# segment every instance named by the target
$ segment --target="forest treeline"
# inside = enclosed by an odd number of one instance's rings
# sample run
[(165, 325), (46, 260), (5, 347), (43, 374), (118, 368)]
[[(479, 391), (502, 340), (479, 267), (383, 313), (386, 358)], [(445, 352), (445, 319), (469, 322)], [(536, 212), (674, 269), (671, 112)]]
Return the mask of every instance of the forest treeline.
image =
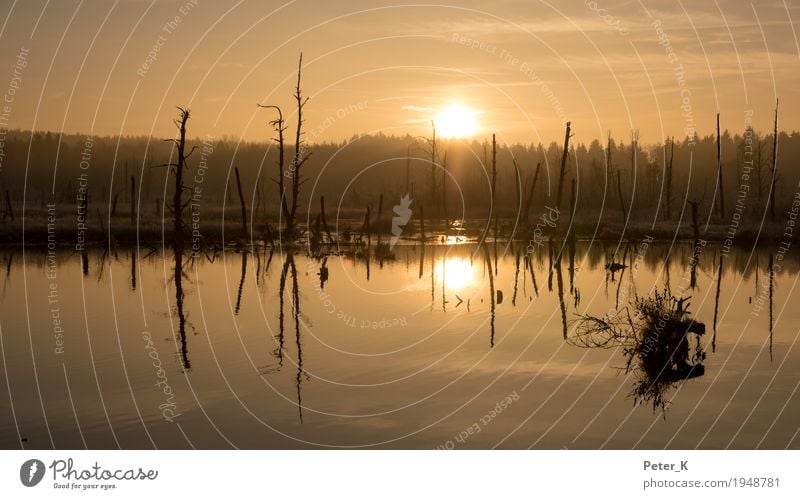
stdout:
[[(497, 144), (494, 152), (490, 136), (487, 141), (437, 140), (433, 156), (429, 137), (375, 135), (356, 136), (339, 143), (304, 144), (304, 154), (310, 154), (304, 168), (299, 207), (301, 213), (317, 211), (320, 195), (327, 199), (329, 215), (359, 213), (385, 196), (389, 208), (405, 194), (411, 194), (413, 209), (420, 206), (433, 216), (447, 208), (448, 218), (486, 218), (491, 205), (492, 157), (496, 158), (495, 212), (501, 217), (511, 217), (530, 198), (530, 211), (554, 205), (564, 144)], [(698, 202), (703, 221), (710, 212), (715, 220), (725, 223), (737, 207), (746, 222), (759, 223), (767, 213), (772, 176), (774, 134), (745, 130), (735, 134), (724, 130), (720, 137), (721, 169), (717, 165), (717, 135), (652, 145), (639, 145), (630, 134), (606, 141), (581, 142), (579, 130), (574, 130), (565, 169), (565, 200), (568, 196), (572, 179), (576, 179), (576, 219), (596, 220), (602, 207), (610, 222), (621, 223), (622, 209), (630, 212), (631, 221), (657, 220), (677, 220), (686, 200)], [(137, 197), (140, 216), (161, 215), (165, 197), (168, 201), (174, 189), (174, 176), (161, 166), (175, 160), (174, 143), (149, 137), (103, 137), (14, 130), (7, 132), (0, 181), (13, 209), (19, 214), (24, 194), (27, 211), (32, 214), (49, 203), (56, 203), (62, 212), (77, 204), (78, 192), (84, 188), (93, 206), (126, 218), (133, 206), (131, 196)], [(237, 210), (239, 205), (234, 167), (238, 168), (249, 213), (255, 214), (254, 222), (275, 220), (278, 216), (278, 148), (272, 140), (273, 130), (265, 125), (263, 142), (240, 142), (230, 139), (197, 138), (186, 143), (199, 149), (190, 157), (184, 181), (188, 198), (195, 197), (205, 217), (211, 217), (223, 208)], [(800, 132), (779, 133), (775, 209), (779, 214), (792, 204), (800, 179)], [(719, 211), (720, 193), (714, 193), (721, 175), (727, 214)]]

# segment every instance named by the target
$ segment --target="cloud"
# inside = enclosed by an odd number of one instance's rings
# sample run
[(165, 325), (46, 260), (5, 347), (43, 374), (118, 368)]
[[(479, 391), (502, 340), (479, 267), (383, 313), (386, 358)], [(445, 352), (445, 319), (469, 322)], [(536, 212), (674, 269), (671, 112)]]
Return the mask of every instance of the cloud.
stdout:
[(401, 106), (403, 107), (401, 108), (405, 110), (410, 110), (416, 112), (426, 113), (435, 112), (439, 109), (431, 107), (425, 107), (409, 105)]

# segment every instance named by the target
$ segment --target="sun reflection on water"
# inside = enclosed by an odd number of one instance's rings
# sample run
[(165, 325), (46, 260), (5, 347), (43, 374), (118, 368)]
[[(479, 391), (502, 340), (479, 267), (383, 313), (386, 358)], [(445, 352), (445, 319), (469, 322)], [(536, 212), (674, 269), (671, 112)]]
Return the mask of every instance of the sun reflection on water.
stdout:
[(475, 285), (479, 282), (477, 270), (473, 265), (468, 258), (458, 257), (448, 257), (438, 262), (435, 271), (437, 281), (444, 280), (448, 289), (453, 291), (457, 291)]

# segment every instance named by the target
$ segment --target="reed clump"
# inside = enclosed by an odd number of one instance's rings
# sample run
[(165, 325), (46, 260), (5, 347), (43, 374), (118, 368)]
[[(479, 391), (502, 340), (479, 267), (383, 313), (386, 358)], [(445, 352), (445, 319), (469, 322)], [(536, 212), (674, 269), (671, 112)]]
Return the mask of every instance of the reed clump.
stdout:
[(689, 310), (689, 297), (679, 298), (664, 290), (645, 297), (637, 297), (630, 305), (600, 317), (584, 314), (574, 320), (568, 340), (573, 345), (589, 348), (621, 348), (625, 361), (624, 371), (635, 378), (630, 395), (636, 404), (652, 404), (653, 409), (665, 411), (670, 402), (665, 396), (667, 390), (681, 381), (701, 376), (706, 372), (703, 363), (706, 356), (699, 339), (705, 332), (705, 325), (693, 319)]

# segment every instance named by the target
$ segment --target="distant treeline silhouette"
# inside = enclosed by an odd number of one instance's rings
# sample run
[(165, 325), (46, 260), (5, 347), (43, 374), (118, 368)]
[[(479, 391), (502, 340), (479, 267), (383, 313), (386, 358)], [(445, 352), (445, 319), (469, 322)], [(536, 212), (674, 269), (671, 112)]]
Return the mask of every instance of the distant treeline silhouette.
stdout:
[[(594, 140), (587, 144), (580, 142), (580, 130), (573, 127), (574, 136), (567, 156), (565, 186), (576, 180), (578, 220), (596, 220), (602, 207), (609, 222), (621, 224), (620, 211), (630, 211), (630, 221), (644, 221), (669, 219), (676, 221), (684, 209), (684, 224), (689, 218), (688, 200), (698, 202), (703, 221), (711, 213), (715, 222), (727, 224), (736, 209), (744, 222), (759, 223), (765, 217), (769, 220), (768, 200), (772, 181), (773, 135), (748, 130), (737, 134), (722, 132), (720, 143), (723, 190), (727, 213), (720, 218), (716, 135), (646, 146), (635, 143), (633, 135), (604, 142)], [(446, 202), (449, 218), (486, 218), (491, 205), (492, 167), (491, 135), (487, 142), (437, 139), (437, 164), (446, 156), (446, 175), (438, 164), (432, 176), (429, 137), (361, 135), (339, 143), (304, 144), (304, 151), (310, 154), (303, 173), (306, 181), (300, 192), (299, 212), (316, 212), (320, 196), (327, 197), (331, 217), (339, 210), (358, 215), (385, 195), (390, 206), (407, 193), (414, 199), (412, 209), (423, 206), (427, 215), (436, 216)], [(132, 206), (131, 176), (135, 178), (134, 194), (139, 200), (140, 216), (158, 215), (158, 205), (174, 191), (174, 175), (157, 166), (175, 161), (173, 143), (146, 137), (88, 137), (84, 135), (9, 130), (4, 147), (5, 158), (0, 180), (13, 210), (20, 212), (24, 194), (27, 211), (32, 214), (49, 203), (56, 203), (61, 214), (78, 204), (79, 189), (85, 188), (93, 207), (113, 205), (114, 216), (127, 217)], [(184, 184), (195, 192), (204, 219), (220, 213), (221, 208), (240, 210), (234, 168), (238, 168), (249, 211), (255, 215), (255, 223), (277, 220), (279, 211), (276, 166), (278, 152), (269, 127), (264, 128), (264, 142), (240, 142), (230, 139), (186, 139), (199, 150), (190, 158)], [(563, 147), (555, 142), (548, 145), (496, 144), (496, 212), (501, 217), (513, 217), (531, 192), (537, 165), (542, 165), (531, 196), (531, 211), (555, 205)], [(800, 132), (780, 133), (775, 201), (778, 216), (792, 204), (800, 179)], [(432, 177), (439, 184), (446, 181), (446, 201), (429, 188)], [(745, 134), (752, 139), (746, 145)]]

